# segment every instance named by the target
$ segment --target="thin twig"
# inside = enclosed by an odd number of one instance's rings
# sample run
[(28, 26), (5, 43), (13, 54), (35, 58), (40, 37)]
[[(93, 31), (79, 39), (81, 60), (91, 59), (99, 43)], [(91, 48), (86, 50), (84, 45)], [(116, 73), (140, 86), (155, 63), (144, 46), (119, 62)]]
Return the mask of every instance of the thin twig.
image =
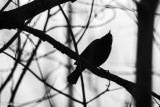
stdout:
[(89, 26), (92, 14), (94, 5), (94, 0), (92, 0), (91, 8), (89, 17), (86, 25), (84, 30), (82, 34), (77, 42), (78, 44), (84, 35), (86, 31)]
[[(83, 104), (82, 102), (76, 99), (65, 93), (64, 93), (61, 91), (55, 88), (51, 85), (42, 80), (41, 78), (28, 67), (26, 68), (34, 77), (35, 75), (35, 79), (36, 78), (41, 82), (45, 84), (52, 89), (60, 94), (61, 94), (67, 97), (68, 98), (69, 98), (74, 101), (78, 103)], [(16, 59), (12, 56), (9, 54), (5, 52), (2, 52), (14, 60), (18, 60)], [(18, 63), (24, 67), (25, 67), (27, 66), (22, 63), (23, 62), (18, 61)]]
[(8, 5), (12, 2), (12, 0), (8, 0), (8, 2), (4, 5), (0, 11), (4, 11)]
[(107, 92), (108, 92), (121, 89), (124, 87), (120, 87), (115, 89), (109, 90), (107, 89), (102, 92), (95, 97), (88, 101), (87, 104), (93, 101), (98, 98), (102, 95), (106, 93)]
[[(81, 66), (81, 62), (78, 49), (77, 46), (77, 44), (72, 30), (71, 27), (70, 23), (64, 11), (63, 12), (63, 8), (59, 5), (59, 7), (63, 14), (65, 18), (68, 25), (68, 28), (70, 32), (73, 42), (75, 50), (78, 56), (77, 55), (78, 59), (78, 62), (80, 70), (81, 71), (82, 71)], [(86, 107), (86, 101), (85, 92), (85, 88), (83, 79), (83, 75), (82, 74), (80, 75), (82, 87), (83, 103), (84, 107)]]

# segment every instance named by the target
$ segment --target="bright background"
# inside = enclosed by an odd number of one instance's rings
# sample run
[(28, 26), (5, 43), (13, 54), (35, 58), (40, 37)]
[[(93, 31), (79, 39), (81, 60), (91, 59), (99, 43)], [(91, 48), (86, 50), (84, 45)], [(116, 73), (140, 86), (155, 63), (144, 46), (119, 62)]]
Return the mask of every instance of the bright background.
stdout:
[[(87, 46), (90, 43), (94, 40), (103, 36), (111, 30), (113, 37), (112, 51), (108, 59), (101, 67), (108, 70), (112, 73), (130, 81), (135, 82), (136, 61), (136, 57), (137, 29), (136, 7), (132, 0), (95, 0), (92, 15), (90, 21), (89, 27), (81, 40), (78, 45), (79, 52), (81, 53)], [(38, 61), (33, 61), (32, 65), (30, 67), (35, 73), (41, 77), (40, 70), (42, 71), (43, 76), (46, 80), (46, 82), (50, 84), (55, 88), (61, 90), (66, 93), (69, 93), (69, 89), (67, 86), (66, 76), (70, 74), (67, 68), (69, 58), (57, 50), (51, 45), (45, 42), (42, 42), (37, 52)], [(49, 100), (37, 102), (38, 99), (40, 99), (46, 95), (46, 90), (44, 84), (38, 80), (28, 71), (20, 87), (16, 96), (14, 105), (18, 106), (33, 107), (50, 107)], [(134, 107), (134, 103), (133, 99), (129, 93), (122, 87), (113, 82), (110, 82), (109, 91), (105, 93), (95, 100), (89, 103), (86, 107), (130, 107), (130, 105)], [(67, 3), (63, 4), (62, 6), (68, 16), (71, 14), (72, 20), (72, 25), (77, 27), (71, 28), (76, 36), (76, 40), (78, 40), (84, 30), (81, 26), (85, 26), (89, 18), (91, 10), (91, 4), (92, 0), (77, 0), (76, 2), (71, 4)], [(109, 81), (98, 77), (93, 74), (90, 71), (86, 70), (83, 73), (85, 85), (86, 99), (88, 101), (102, 92), (106, 90), (109, 83)], [(155, 19), (155, 26), (153, 50), (153, 91), (160, 95), (159, 89), (160, 75), (159, 71), (160, 57), (160, 53), (159, 22), (159, 16), (157, 15)], [(62, 13), (59, 10), (58, 13), (52, 17), (49, 21), (47, 28), (56, 27), (46, 33), (63, 44), (67, 45), (66, 43), (67, 33), (66, 22)], [(12, 87), (14, 87), (23, 68), (21, 65), (19, 65), (12, 79), (4, 90), (0, 96), (0, 100), (2, 107), (7, 106), (10, 96)], [(14, 60), (3, 53), (0, 56), (0, 85), (4, 82), (11, 69), (14, 65)], [(54, 95), (51, 100), (52, 106), (55, 107), (68, 107), (71, 100), (51, 89), (50, 94)], [(34, 27), (35, 28), (42, 30), (47, 16), (47, 11), (36, 16), (32, 22), (31, 26), (38, 20)], [(16, 30), (0, 30), (0, 41), (1, 47), (15, 34)], [(80, 78), (77, 84), (73, 86), (73, 90), (72, 90), (74, 98), (82, 101), (83, 100)], [(27, 60), (34, 47), (32, 43), (28, 41), (23, 55), (23, 59)], [(10, 48), (5, 51), (15, 57), (14, 49), (15, 51), (17, 42), (14, 42)], [(32, 35), (29, 36), (36, 45), (38, 39)], [(16, 7), (13, 2), (6, 10), (10, 10)], [(80, 103), (73, 102), (73, 107), (82, 107)], [(51, 9), (51, 13), (55, 13), (60, 8), (55, 7)], [(25, 34), (21, 34), (21, 40), (23, 44), (26, 38)], [(20, 6), (28, 2), (28, 0), (20, 0)], [(73, 64), (75, 60), (71, 60), (71, 65), (73, 65), (71, 71), (73, 71), (75, 67)], [(8, 0), (4, 0), (0, 5), (2, 7)], [(43, 55), (51, 52), (53, 53), (45, 57)], [(153, 104), (157, 107), (158, 106), (153, 100)], [(69, 5), (71, 5), (72, 9), (68, 9)], [(71, 48), (74, 50), (73, 43)], [(41, 68), (38, 68), (38, 62)], [(160, 10), (158, 8), (157, 12)]]

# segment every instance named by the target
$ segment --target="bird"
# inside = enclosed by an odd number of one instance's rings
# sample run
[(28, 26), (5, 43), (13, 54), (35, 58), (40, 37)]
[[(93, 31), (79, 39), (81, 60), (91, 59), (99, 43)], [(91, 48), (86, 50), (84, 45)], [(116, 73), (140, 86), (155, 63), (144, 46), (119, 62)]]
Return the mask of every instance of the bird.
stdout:
[[(97, 67), (103, 64), (108, 58), (110, 54), (112, 46), (112, 35), (109, 30), (109, 32), (106, 35), (100, 38), (95, 40), (88, 45), (80, 55), (82, 57), (86, 59), (90, 63), (94, 66)], [(77, 65), (77, 66), (73, 72), (67, 76), (67, 80), (69, 84), (76, 84), (81, 74), (86, 68), (83, 64), (82, 62), (81, 67), (81, 68), (80, 70), (79, 65), (77, 61), (73, 64)], [(79, 71), (81, 70), (81, 72)]]

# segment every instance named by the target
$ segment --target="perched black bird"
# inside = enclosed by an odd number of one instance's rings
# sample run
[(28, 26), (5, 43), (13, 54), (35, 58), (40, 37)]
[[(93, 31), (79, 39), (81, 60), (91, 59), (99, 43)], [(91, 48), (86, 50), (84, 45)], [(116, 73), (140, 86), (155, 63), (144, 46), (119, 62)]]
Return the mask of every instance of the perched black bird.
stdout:
[[(112, 39), (112, 35), (109, 30), (109, 33), (102, 37), (102, 38), (94, 40), (94, 41), (90, 43), (86, 49), (81, 53), (81, 56), (90, 62), (93, 66), (97, 67), (103, 64), (107, 59), (111, 51)], [(81, 74), (79, 67), (80, 66), (77, 66), (75, 70), (67, 77), (68, 80), (67, 81), (71, 84), (76, 84), (76, 83), (78, 79)], [(82, 72), (86, 69), (84, 65), (83, 64), (82, 62), (81, 66), (81, 70)], [(76, 65), (78, 65), (78, 64), (79, 63), (75, 62)]]

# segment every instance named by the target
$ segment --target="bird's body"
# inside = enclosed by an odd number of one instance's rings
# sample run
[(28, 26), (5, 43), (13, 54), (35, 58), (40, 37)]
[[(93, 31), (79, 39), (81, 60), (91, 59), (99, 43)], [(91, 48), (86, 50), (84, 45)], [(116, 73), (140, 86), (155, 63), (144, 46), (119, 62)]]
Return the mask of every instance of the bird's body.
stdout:
[[(81, 56), (90, 62), (93, 66), (97, 67), (103, 64), (107, 59), (111, 51), (112, 39), (112, 35), (110, 33), (109, 31), (109, 33), (102, 37), (102, 38), (94, 40), (94, 41), (90, 43), (87, 47), (81, 54)], [(76, 83), (78, 79), (81, 74), (81, 72), (79, 72), (79, 70), (84, 71), (86, 69), (84, 65), (83, 66), (83, 62), (81, 65), (81, 69), (79, 69), (79, 66), (77, 62), (74, 64), (78, 65), (74, 71), (67, 77), (69, 83), (72, 84), (76, 84)]]

